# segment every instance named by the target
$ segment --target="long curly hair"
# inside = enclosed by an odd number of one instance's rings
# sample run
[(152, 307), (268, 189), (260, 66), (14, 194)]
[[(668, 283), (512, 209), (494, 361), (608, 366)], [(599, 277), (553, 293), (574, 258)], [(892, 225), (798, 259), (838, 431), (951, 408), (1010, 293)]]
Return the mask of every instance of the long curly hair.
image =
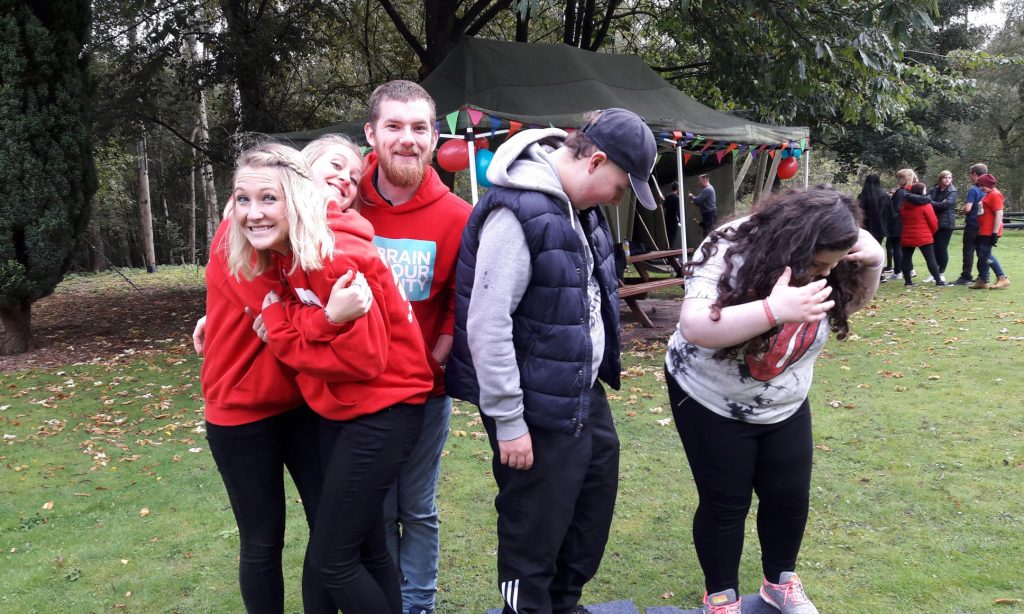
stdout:
[[(775, 194), (758, 204), (753, 214), (739, 224), (723, 227), (710, 233), (700, 249), (702, 257), (685, 265), (684, 273), (690, 277), (718, 251), (720, 240), (728, 241), (729, 245), (724, 255), (724, 272), (718, 280), (718, 297), (711, 307), (710, 317), (716, 321), (720, 318), (722, 308), (763, 299), (769, 295), (787, 265), (792, 269), (791, 285), (803, 286), (814, 280), (812, 268), (815, 254), (821, 251), (846, 251), (855, 244), (859, 235), (860, 213), (850, 197), (828, 186), (820, 186), (809, 189), (792, 190)], [(826, 278), (833, 291), (829, 298), (836, 301), (828, 316), (830, 327), (839, 339), (845, 339), (849, 332), (847, 307), (855, 295), (859, 275), (856, 265), (841, 260)], [(719, 357), (735, 356), (744, 345), (757, 353), (766, 350), (771, 337), (779, 331), (776, 327), (751, 340), (719, 351)]]

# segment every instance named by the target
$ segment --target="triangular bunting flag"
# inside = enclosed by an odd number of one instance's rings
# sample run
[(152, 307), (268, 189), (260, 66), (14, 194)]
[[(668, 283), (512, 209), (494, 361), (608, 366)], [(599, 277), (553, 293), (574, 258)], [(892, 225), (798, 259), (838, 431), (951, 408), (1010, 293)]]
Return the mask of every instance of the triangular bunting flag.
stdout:
[(727, 152), (725, 151), (720, 151), (716, 152), (717, 161), (720, 163)]
[(728, 152), (732, 151), (738, 147), (738, 144), (734, 143), (730, 143), (727, 148), (726, 148), (724, 153), (728, 153)]
[(806, 149), (806, 147), (807, 139), (805, 138), (803, 139), (801, 139), (801, 149)]
[(508, 135), (510, 137), (522, 128), (522, 124), (520, 122), (509, 120), (509, 130)]
[(714, 145), (715, 141), (710, 139), (709, 139), (704, 146), (699, 152), (704, 153), (707, 149), (713, 145)]
[(679, 131), (674, 131), (672, 134), (674, 140), (678, 141), (682, 140), (682, 133)]
[(501, 121), (499, 118), (491, 116), (490, 119), (490, 129), (493, 134), (498, 131), (501, 125)]
[(478, 124), (483, 115), (481, 111), (474, 109), (467, 109), (467, 112), (471, 121), (472, 125)]
[(683, 155), (684, 161), (684, 165), (688, 162), (691, 156), (691, 154), (689, 153), (684, 153), (684, 157)]
[(446, 116), (446, 120), (450, 130), (450, 134), (455, 134), (456, 132), (457, 125), (459, 113), (459, 109), (450, 113)]

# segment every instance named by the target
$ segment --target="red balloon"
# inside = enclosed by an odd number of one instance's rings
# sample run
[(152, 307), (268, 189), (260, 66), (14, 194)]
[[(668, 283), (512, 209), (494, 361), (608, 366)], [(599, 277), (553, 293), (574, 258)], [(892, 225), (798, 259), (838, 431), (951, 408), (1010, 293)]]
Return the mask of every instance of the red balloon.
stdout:
[(469, 167), (468, 147), (467, 143), (461, 139), (449, 139), (437, 149), (436, 157), (438, 165), (443, 169), (452, 172), (463, 170)]
[(796, 175), (799, 165), (797, 158), (792, 157), (788, 157), (781, 160), (777, 172), (778, 177), (783, 180), (787, 180)]
[(486, 137), (479, 137), (474, 140), (474, 146), (477, 151), (482, 150), (489, 150), (489, 143)]

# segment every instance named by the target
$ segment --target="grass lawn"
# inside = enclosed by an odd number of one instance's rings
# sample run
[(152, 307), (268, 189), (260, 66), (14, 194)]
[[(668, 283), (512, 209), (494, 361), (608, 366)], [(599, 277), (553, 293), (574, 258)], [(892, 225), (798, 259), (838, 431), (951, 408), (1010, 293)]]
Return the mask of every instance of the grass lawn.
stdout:
[[(810, 594), (823, 613), (928, 612), (928, 613), (1024, 612), (1024, 382), (1015, 367), (1024, 343), (1024, 237), (1015, 233), (1001, 240), (997, 253), (1015, 285), (1000, 292), (884, 283), (872, 306), (853, 317), (851, 340), (830, 342), (818, 363), (811, 398), (816, 448), (810, 519), (798, 568)], [(237, 529), (205, 440), (199, 380), (200, 361), (183, 342), (125, 354), (91, 364), (0, 375), (0, 612), (241, 612), (237, 585)], [(615, 521), (602, 568), (584, 596), (588, 603), (630, 599), (641, 606), (698, 604), (704, 588), (689, 534), (696, 494), (670, 414), (662, 373), (665, 338), (626, 349), (623, 388), (610, 396), (622, 443), (621, 485)], [(442, 564), (438, 612), (480, 613), (500, 602), (495, 580), (494, 485), (490, 473), (490, 451), (474, 408), (456, 403), (439, 496), (442, 518)], [(286, 555), (288, 612), (301, 612), (298, 578), (305, 536), (300, 505), (292, 492)], [(761, 578), (752, 510), (741, 576), (743, 592), (753, 592)], [(953, 237), (951, 270), (959, 268), (959, 233)], [(191, 321), (181, 321), (182, 342), (191, 330)]]

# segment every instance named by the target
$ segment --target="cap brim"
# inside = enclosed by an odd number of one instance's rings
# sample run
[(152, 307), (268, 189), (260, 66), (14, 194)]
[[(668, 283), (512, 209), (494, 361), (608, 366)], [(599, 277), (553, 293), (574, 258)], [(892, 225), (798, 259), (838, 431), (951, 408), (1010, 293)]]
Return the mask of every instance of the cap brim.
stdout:
[(647, 181), (639, 179), (629, 174), (629, 179), (633, 190), (639, 201), (646, 210), (657, 210), (657, 205), (650, 187)]

